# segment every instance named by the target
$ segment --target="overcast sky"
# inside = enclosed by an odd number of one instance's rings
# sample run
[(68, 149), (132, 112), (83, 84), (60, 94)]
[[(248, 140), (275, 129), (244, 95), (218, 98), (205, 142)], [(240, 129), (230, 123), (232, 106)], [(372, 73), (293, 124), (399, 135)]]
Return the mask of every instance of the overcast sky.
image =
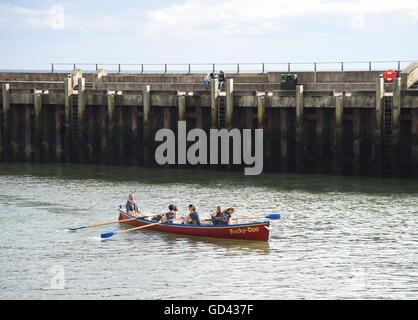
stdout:
[(48, 69), (51, 62), (122, 63), (191, 63), (234, 62), (284, 62), (374, 60), (418, 60), (418, 0), (350, 0), (346, 1), (330, 0), (172, 0), (136, 1), (132, 0), (104, 1), (58, 1), (41, 0), (37, 1), (0, 1), (0, 69)]

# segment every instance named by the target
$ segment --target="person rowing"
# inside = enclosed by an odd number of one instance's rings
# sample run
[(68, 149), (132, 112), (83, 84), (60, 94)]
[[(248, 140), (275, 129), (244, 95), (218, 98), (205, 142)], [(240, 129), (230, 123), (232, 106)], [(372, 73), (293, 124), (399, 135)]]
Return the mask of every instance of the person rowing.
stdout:
[(178, 210), (176, 206), (172, 204), (170, 204), (168, 208), (169, 210), (168, 212), (163, 215), (161, 219), (163, 221), (161, 222), (173, 223), (173, 221), (174, 219), (175, 221)]
[(228, 225), (232, 215), (233, 213), (234, 215), (235, 209), (231, 207), (223, 211), (220, 217), (220, 221), (219, 224), (222, 225)]
[(137, 216), (142, 215), (143, 215), (143, 212), (140, 210), (139, 209), (136, 202), (135, 195), (133, 194), (129, 194), (126, 204), (126, 212), (129, 214)]
[(211, 211), (210, 218), (213, 225), (219, 225), (222, 213), (222, 206), (218, 205), (214, 211)]
[(191, 204), (190, 204), (188, 208), (189, 208), (189, 213), (188, 215), (183, 222), (184, 223), (185, 221), (188, 225), (189, 224), (201, 225), (200, 219), (195, 205)]

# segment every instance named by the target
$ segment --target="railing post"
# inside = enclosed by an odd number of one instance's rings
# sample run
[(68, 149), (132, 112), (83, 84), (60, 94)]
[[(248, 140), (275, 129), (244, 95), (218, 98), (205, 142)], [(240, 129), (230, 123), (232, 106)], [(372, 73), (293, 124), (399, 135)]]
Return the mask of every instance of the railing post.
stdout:
[(188, 74), (191, 74), (191, 64), (188, 64)]
[(141, 74), (145, 73), (144, 72), (144, 64), (141, 64)]
[(237, 74), (241, 73), (240, 72), (239, 62), (238, 64), (237, 62)]
[(262, 72), (264, 75), (265, 71), (265, 65), (266, 64), (262, 63)]
[(55, 64), (51, 63), (51, 73), (54, 73), (54, 65)]
[(167, 72), (167, 64), (165, 64), (164, 67), (165, 68), (164, 71), (165, 75)]
[(118, 73), (121, 73), (121, 64), (118, 64)]
[(401, 68), (400, 64), (401, 64), (399, 60), (398, 63), (398, 70), (399, 72)]
[(369, 61), (369, 71), (372, 71), (372, 63), (373, 62)]
[(316, 73), (317, 69), (317, 64), (318, 63), (314, 62), (314, 70)]
[(291, 64), (289, 62), (288, 64), (288, 72), (290, 72), (291, 68)]
[(96, 71), (98, 71), (98, 64), (94, 65), (96, 66)]
[(344, 62), (341, 62), (341, 71), (344, 71)]
[(73, 67), (73, 69), (76, 69), (76, 64), (74, 62)]

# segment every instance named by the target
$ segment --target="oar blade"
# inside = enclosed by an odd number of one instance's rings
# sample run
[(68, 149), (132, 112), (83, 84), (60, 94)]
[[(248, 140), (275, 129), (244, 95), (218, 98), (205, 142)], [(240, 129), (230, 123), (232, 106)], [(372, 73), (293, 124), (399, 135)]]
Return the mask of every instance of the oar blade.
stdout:
[(107, 232), (109, 233), (105, 233), (101, 234), (101, 238), (103, 239), (104, 238), (109, 238), (118, 233), (114, 232)]
[(82, 227), (72, 228), (68, 228), (69, 231), (76, 231), (81, 229), (88, 228), (84, 226)]
[(274, 214), (269, 214), (264, 217), (268, 219), (273, 219), (273, 220), (277, 219), (281, 219), (281, 214), (277, 213), (272, 213)]

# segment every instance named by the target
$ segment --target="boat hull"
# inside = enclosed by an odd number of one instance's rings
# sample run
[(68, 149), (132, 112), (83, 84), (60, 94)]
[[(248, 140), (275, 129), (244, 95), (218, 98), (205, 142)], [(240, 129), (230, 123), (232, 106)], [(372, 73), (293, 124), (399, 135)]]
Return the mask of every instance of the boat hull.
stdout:
[[(267, 221), (262, 222), (255, 222), (240, 224), (222, 226), (206, 225), (195, 225), (171, 223), (156, 224), (146, 228), (146, 229), (156, 231), (176, 234), (190, 236), (222, 238), (240, 240), (260, 241), (267, 242), (269, 239), (269, 227), (270, 223)], [(136, 227), (143, 226), (154, 223), (156, 222), (145, 218), (138, 218), (123, 223), (128, 224)], [(119, 221), (134, 218), (132, 215), (120, 212), (119, 217)]]

